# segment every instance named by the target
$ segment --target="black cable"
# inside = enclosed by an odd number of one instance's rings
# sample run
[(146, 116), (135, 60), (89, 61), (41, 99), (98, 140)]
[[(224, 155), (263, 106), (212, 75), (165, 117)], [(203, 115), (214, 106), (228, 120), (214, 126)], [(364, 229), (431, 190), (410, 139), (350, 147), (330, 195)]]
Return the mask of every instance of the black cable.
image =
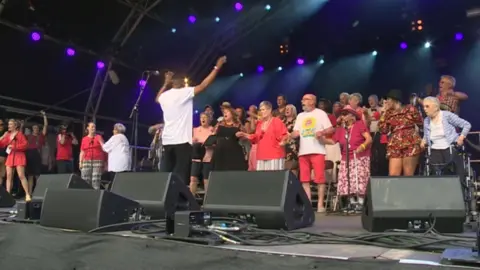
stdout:
[(154, 223), (166, 222), (163, 219), (161, 220), (147, 220), (135, 221), (120, 223), (112, 224), (100, 227), (98, 227), (94, 229), (89, 231), (89, 233), (99, 233), (107, 231), (112, 229), (116, 230), (120, 228), (129, 227), (128, 229), (133, 230), (138, 226), (146, 225)]

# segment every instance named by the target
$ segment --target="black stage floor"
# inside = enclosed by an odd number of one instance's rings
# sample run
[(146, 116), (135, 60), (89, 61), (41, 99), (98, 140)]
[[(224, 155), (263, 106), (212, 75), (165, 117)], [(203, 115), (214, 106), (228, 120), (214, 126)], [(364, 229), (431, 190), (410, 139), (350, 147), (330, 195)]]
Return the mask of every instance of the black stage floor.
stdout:
[[(209, 246), (189, 244), (139, 235), (128, 231), (103, 234), (90, 234), (47, 228), (32, 224), (2, 222), (0, 226), (0, 269), (44, 269), (48, 270), (65, 269), (97, 269), (101, 270), (140, 269), (210, 269), (254, 269), (258, 270), (307, 269), (345, 269), (350, 267), (358, 269), (431, 269), (436, 266), (440, 266), (441, 254), (358, 245), (340, 244), (304, 244), (277, 246), (254, 246), (232, 245)], [(328, 232), (346, 235), (364, 233), (358, 216), (334, 216), (317, 214), (317, 220), (314, 226), (303, 230), (316, 233)], [(449, 269), (454, 266), (442, 266)]]
[[(122, 237), (118, 235), (92, 234), (69, 232), (28, 224), (15, 224), (1, 223), (0, 228), (0, 269), (5, 270), (13, 269), (18, 270), (28, 269), (45, 270), (74, 270), (115, 270), (170, 269), (195, 270), (204, 269), (215, 270), (246, 269), (265, 270), (320, 269), (363, 269), (367, 270), (378, 269), (406, 270), (415, 269), (433, 269), (433, 266), (402, 264), (397, 260), (387, 260), (379, 261), (367, 260), (357, 261), (282, 255), (278, 256), (261, 252), (245, 252), (228, 248), (218, 248), (150, 238)], [(342, 247), (331, 245), (329, 249), (342, 251)], [(454, 269), (450, 267), (442, 267), (448, 269)]]

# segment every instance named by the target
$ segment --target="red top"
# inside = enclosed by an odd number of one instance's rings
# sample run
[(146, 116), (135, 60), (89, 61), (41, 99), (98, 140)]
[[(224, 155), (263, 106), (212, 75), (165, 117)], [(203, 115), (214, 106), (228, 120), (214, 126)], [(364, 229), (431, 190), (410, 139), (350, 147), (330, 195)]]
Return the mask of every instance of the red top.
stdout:
[(286, 155), (284, 146), (280, 145), (282, 141), (288, 133), (287, 128), (281, 119), (275, 117), (272, 118), (270, 123), (265, 131), (262, 130), (262, 125), (263, 121), (258, 121), (254, 134), (249, 135), (249, 139), (253, 144), (257, 144), (257, 149), (256, 156), (257, 160), (272, 160), (276, 159), (285, 158)]
[[(363, 120), (357, 120), (349, 130), (350, 135), (349, 142), (350, 147), (349, 148), (349, 155), (353, 160), (353, 153), (358, 147), (366, 141), (363, 135), (365, 132), (369, 132)], [(333, 140), (340, 143), (341, 148), (342, 160), (346, 160), (346, 140), (345, 135), (347, 131), (344, 127), (337, 127), (336, 131), (333, 137)], [(358, 157), (370, 156), (370, 146), (367, 146), (367, 149), (362, 152), (356, 154), (357, 158)]]
[(25, 151), (27, 148), (28, 142), (26, 138), (23, 133), (19, 132), (16, 134), (13, 140), (10, 138), (11, 132), (6, 132), (3, 138), (0, 142), (0, 148), (5, 148), (11, 145), (11, 152), (9, 153), (5, 164), (7, 167), (24, 166), (26, 165), (26, 160)]
[(35, 135), (31, 134), (29, 135), (27, 135), (28, 145), (28, 149), (41, 149), (45, 142), (45, 136), (42, 134)]
[(56, 160), (71, 160), (73, 159), (72, 148), (73, 143), (72, 145), (73, 138), (69, 134), (65, 134), (65, 136), (64, 144), (60, 144), (61, 137), (60, 133), (57, 137), (57, 149)]
[[(337, 125), (337, 118), (332, 114), (328, 114), (328, 117), (332, 125), (332, 127), (336, 127)], [(333, 131), (331, 134), (327, 134), (326, 137), (328, 138), (332, 138), (334, 133)]]
[(83, 159), (84, 160), (105, 160), (106, 158), (106, 153), (104, 152), (100, 143), (100, 139), (102, 142), (103, 140), (102, 136), (96, 134), (93, 138), (88, 136), (83, 137), (82, 140), (80, 150), (84, 152)]

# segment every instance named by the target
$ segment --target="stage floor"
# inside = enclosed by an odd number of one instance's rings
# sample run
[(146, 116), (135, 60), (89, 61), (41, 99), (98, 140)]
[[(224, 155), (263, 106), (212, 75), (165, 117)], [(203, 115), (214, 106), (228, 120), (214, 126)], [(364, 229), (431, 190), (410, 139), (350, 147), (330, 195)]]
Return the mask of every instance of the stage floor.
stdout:
[[(392, 261), (409, 264), (436, 265), (440, 265), (441, 258), (441, 254), (408, 250), (394, 249), (362, 245), (336, 244), (299, 244), (295, 245), (275, 246), (256, 246), (226, 245), (214, 246), (214, 248), (227, 250), (244, 251), (265, 254), (287, 255), (287, 256), (343, 260), (354, 261), (376, 261)], [(316, 214), (316, 221), (313, 227), (300, 230), (315, 233), (329, 232), (339, 234), (357, 234), (366, 233), (361, 226), (361, 216), (346, 216), (319, 214)], [(112, 235), (137, 238), (146, 238), (148, 237), (126, 231), (118, 232), (106, 233)], [(5, 213), (9, 209), (0, 209), (0, 211)], [(464, 233), (464, 235), (476, 235), (473, 233)], [(24, 227), (25, 224), (18, 224)], [(37, 225), (27, 225), (30, 226), (39, 226)]]
[[(410, 250), (391, 249), (371, 246), (340, 244), (300, 244), (296, 245), (276, 246), (247, 246), (229, 245), (219, 246), (219, 248), (249, 251), (273, 254), (282, 254), (287, 255), (337, 259), (344, 260), (368, 260), (372, 259), (381, 260), (393, 260), (406, 263), (436, 265), (440, 265), (441, 258), (441, 254), (414, 251)], [(327, 232), (342, 234), (358, 234), (368, 232), (362, 229), (360, 216), (344, 216), (317, 214), (315, 223), (313, 227), (300, 230), (302, 231), (318, 233)]]

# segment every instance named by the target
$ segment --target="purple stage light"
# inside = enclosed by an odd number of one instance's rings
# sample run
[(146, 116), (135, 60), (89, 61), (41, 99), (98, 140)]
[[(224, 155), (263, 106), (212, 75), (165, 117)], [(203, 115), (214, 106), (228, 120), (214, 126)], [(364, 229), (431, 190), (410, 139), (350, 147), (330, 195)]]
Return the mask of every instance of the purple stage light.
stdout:
[(407, 43), (403, 42), (400, 44), (400, 48), (403, 49), (407, 49), (408, 46)]
[(304, 63), (304, 59), (300, 58), (297, 59), (297, 64), (299, 65), (303, 65)]
[(97, 68), (99, 69), (103, 69), (105, 66), (104, 62), (100, 61), (98, 61), (97, 64)]
[(462, 33), (456, 33), (455, 35), (455, 39), (458, 41), (463, 40), (463, 36), (464, 37)]
[(237, 4), (236, 2), (234, 6), (236, 10), (237, 11), (241, 11), (243, 9), (243, 5), (241, 3), (237, 2)]
[(34, 41), (39, 41), (41, 38), (41, 34), (37, 32), (32, 32), (31, 35), (31, 39)]
[(196, 22), (196, 17), (191, 15), (191, 16), (188, 17), (189, 22), (193, 24), (194, 23)]
[(67, 48), (66, 50), (66, 54), (69, 56), (74, 56), (76, 52), (75, 51), (73, 48)]
[(257, 69), (258, 72), (260, 73), (264, 71), (264, 67), (262, 66), (258, 66)]
[(145, 87), (147, 83), (145, 80), (141, 80), (140, 79), (139, 84), (141, 87)]

